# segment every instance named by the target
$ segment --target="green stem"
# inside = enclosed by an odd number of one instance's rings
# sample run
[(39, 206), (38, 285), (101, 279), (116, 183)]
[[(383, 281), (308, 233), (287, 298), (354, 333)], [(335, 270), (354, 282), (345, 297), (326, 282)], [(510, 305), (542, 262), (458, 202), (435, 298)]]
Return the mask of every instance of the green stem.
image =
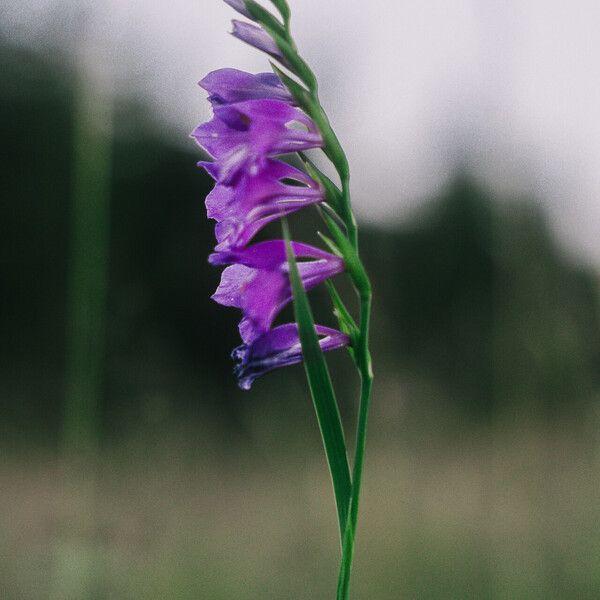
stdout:
[(312, 96), (315, 106), (319, 108), (313, 116), (320, 128), (327, 143), (324, 149), (337, 170), (341, 183), (341, 216), (346, 227), (348, 241), (351, 248), (342, 251), (355, 289), (360, 299), (360, 330), (358, 338), (358, 348), (354, 349), (361, 378), (361, 389), (359, 413), (356, 436), (356, 444), (353, 470), (351, 495), (347, 519), (342, 542), (342, 556), (338, 581), (337, 600), (347, 600), (353, 559), (355, 537), (357, 525), (369, 409), (373, 377), (368, 343), (371, 306), (371, 288), (370, 281), (358, 254), (358, 233), (356, 220), (351, 205), (348, 164), (346, 156), (339, 142), (319, 101), (317, 92), (313, 89)]
[(344, 212), (343, 218), (346, 226), (349, 239), (356, 252), (358, 248), (358, 233), (356, 220), (352, 211), (349, 188), (349, 177), (344, 177), (342, 180), (342, 208)]
[[(336, 169), (341, 185), (341, 197), (336, 194), (334, 184), (327, 179), (321, 179), (329, 193), (336, 200), (334, 204), (346, 228), (345, 236), (332, 218), (326, 220), (346, 263), (347, 269), (360, 300), (360, 323), (354, 353), (361, 379), (361, 389), (351, 492), (344, 529), (342, 545), (342, 555), (338, 583), (337, 600), (347, 600), (348, 596), (358, 515), (368, 418), (373, 378), (368, 342), (371, 306), (371, 285), (358, 253), (358, 235), (356, 219), (352, 211), (349, 184), (349, 167), (346, 155), (319, 100), (316, 76), (299, 56), (286, 22), (280, 43), (276, 32), (275, 38), (289, 62), (289, 67), (307, 87), (301, 86), (275, 66), (275, 71), (288, 87), (301, 106), (312, 118), (321, 132), (324, 142), (323, 150)], [(308, 160), (308, 166), (314, 170), (312, 163)]]
[(354, 546), (358, 515), (368, 420), (373, 378), (370, 356), (368, 348), (368, 338), (371, 304), (371, 293), (370, 289), (361, 290), (361, 331), (359, 345), (359, 362), (361, 378), (361, 392), (358, 422), (356, 436), (356, 443), (352, 481), (352, 492), (350, 502), (349, 515), (345, 530), (342, 551), (342, 557), (338, 581), (337, 600), (347, 600), (349, 592), (349, 585), (353, 558)]

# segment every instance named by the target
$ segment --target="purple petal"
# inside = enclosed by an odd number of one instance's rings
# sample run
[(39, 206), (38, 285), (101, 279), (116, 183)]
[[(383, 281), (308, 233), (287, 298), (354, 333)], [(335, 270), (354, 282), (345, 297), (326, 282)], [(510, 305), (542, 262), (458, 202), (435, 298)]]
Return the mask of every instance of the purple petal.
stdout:
[[(265, 99), (245, 101), (230, 105), (216, 106), (214, 110), (215, 117), (228, 126), (230, 135), (234, 135), (232, 142), (237, 143), (241, 140), (252, 145), (253, 149), (258, 153), (270, 156), (314, 148), (322, 146), (322, 138), (314, 122), (301, 110), (279, 100)], [(210, 131), (217, 133), (217, 138), (211, 135), (211, 140), (222, 137), (224, 132), (222, 126), (218, 125)], [(218, 139), (216, 156), (218, 157), (218, 145), (223, 143)]]
[(199, 82), (199, 85), (209, 93), (209, 99), (213, 105), (229, 104), (254, 99), (277, 99), (290, 104), (294, 103), (293, 97), (274, 73), (265, 73), (253, 74), (230, 68), (225, 68), (211, 72)]
[[(235, 187), (217, 184), (205, 200), (209, 217), (219, 221), (215, 230), (218, 243), (217, 252), (246, 246), (259, 231), (270, 222), (322, 200), (324, 193), (321, 187), (304, 172), (280, 161), (269, 160), (264, 168), (256, 176), (243, 176)], [(288, 185), (284, 180), (292, 180), (301, 185)]]
[(261, 218), (244, 221), (232, 218), (217, 223), (215, 227), (215, 235), (217, 242), (215, 249), (218, 252), (224, 252), (245, 247), (259, 231), (271, 222), (281, 217), (281, 214), (271, 214)]
[(219, 173), (218, 164), (213, 162), (207, 161), (199, 161), (197, 164), (198, 167), (204, 168), (211, 177), (216, 181), (217, 181), (219, 177)]
[(245, 266), (236, 264), (228, 267), (223, 271), (220, 284), (211, 298), (221, 305), (242, 308), (242, 294), (245, 287), (255, 276), (255, 270)]
[[(213, 253), (209, 257), (209, 262), (214, 265), (219, 265), (236, 263), (259, 269), (285, 269), (287, 264), (286, 245), (285, 240), (271, 240), (255, 244), (249, 247), (222, 252)], [(300, 259), (310, 258), (323, 260), (336, 264), (343, 263), (342, 259), (319, 248), (299, 242), (290, 242), (295, 258)], [(299, 263), (299, 267), (303, 265), (308, 263)]]
[[(244, 344), (233, 350), (232, 357), (237, 363), (234, 369), (240, 387), (245, 390), (249, 389), (256, 378), (274, 369), (301, 362), (303, 358), (301, 345), (299, 337), (298, 327), (294, 322), (276, 327), (263, 334), (250, 344)], [(316, 325), (315, 330), (319, 338), (319, 345), (324, 352), (348, 345), (350, 341), (348, 336), (334, 329), (322, 326)]]
[[(236, 130), (231, 130), (225, 122), (218, 118), (214, 117), (213, 119), (198, 126), (194, 129), (191, 135), (212, 157), (222, 157), (235, 148), (247, 142), (246, 137), (243, 133)], [(211, 169), (218, 175), (218, 165), (214, 165)]]
[(216, 185), (213, 189), (207, 196), (205, 202), (208, 218), (214, 219), (220, 221), (230, 217), (232, 212), (232, 202), (235, 193), (233, 188), (221, 185)]
[(277, 315), (291, 299), (291, 293), (288, 278), (283, 276), (281, 272), (264, 270), (256, 270), (253, 279), (244, 286), (243, 291), (242, 308), (244, 315), (249, 321), (251, 328), (249, 332), (250, 337), (242, 338), (247, 342), (252, 340), (258, 335), (270, 329), (274, 320)]
[(244, 0), (224, 0), (226, 4), (227, 4), (244, 16), (253, 20), (253, 17), (246, 7)]
[(233, 28), (232, 35), (244, 42), (268, 54), (286, 65), (285, 59), (281, 53), (277, 45), (267, 32), (257, 25), (236, 20), (232, 20)]

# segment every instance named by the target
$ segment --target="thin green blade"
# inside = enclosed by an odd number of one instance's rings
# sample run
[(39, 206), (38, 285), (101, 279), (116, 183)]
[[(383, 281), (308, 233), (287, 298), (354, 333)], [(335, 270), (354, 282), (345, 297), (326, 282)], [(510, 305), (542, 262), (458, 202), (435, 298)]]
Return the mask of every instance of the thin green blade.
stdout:
[(271, 0), (280, 13), (286, 24), (290, 18), (290, 9), (288, 4), (286, 0)]
[(343, 429), (330, 375), (316, 334), (314, 320), (307, 296), (301, 281), (295, 257), (291, 247), (289, 231), (286, 220), (282, 218), (282, 226), (285, 238), (291, 285), (294, 299), (294, 310), (303, 352), (305, 369), (323, 441), (333, 483), (342, 541), (345, 531), (351, 493), (351, 481)]

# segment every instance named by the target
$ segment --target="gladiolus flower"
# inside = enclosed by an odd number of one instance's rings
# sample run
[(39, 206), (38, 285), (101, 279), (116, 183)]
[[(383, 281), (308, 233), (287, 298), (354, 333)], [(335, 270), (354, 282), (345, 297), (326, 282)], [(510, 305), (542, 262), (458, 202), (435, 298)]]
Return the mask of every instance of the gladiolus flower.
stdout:
[(266, 165), (268, 157), (320, 147), (323, 142), (320, 134), (313, 121), (302, 111), (280, 100), (268, 99), (259, 99), (230, 104), (214, 106), (214, 119), (199, 126), (193, 131), (192, 136), (216, 161), (213, 170), (218, 182), (227, 185), (234, 185), (243, 172), (255, 176)]
[[(217, 220), (215, 231), (218, 243), (216, 250), (220, 251), (247, 245), (256, 234), (266, 225), (276, 219), (294, 212), (312, 204), (322, 201), (324, 193), (321, 187), (305, 173), (283, 162), (269, 159), (264, 169), (254, 176), (249, 175), (242, 177), (237, 185), (233, 187), (217, 184), (206, 198), (207, 217)], [(210, 174), (212, 162), (205, 165)]]

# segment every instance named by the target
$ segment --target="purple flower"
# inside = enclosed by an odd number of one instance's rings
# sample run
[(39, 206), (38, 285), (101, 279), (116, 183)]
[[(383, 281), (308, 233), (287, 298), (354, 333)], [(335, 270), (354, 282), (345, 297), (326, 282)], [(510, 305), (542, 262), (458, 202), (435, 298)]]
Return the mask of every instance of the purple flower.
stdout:
[[(246, 175), (233, 187), (217, 184), (206, 198), (207, 216), (218, 221), (215, 230), (218, 244), (215, 250), (220, 251), (246, 246), (259, 231), (270, 222), (307, 206), (321, 201), (324, 194), (322, 188), (304, 172), (280, 161), (269, 159), (263, 169), (257, 175)], [(207, 163), (206, 167), (210, 174), (213, 163)], [(290, 185), (284, 180), (292, 180), (297, 185)]]
[(277, 99), (291, 104), (295, 103), (292, 97), (275, 73), (264, 73), (254, 74), (231, 68), (224, 68), (210, 72), (198, 84), (209, 93), (209, 101), (214, 105), (230, 104), (255, 99)]
[(253, 20), (253, 17), (246, 7), (244, 0), (224, 0), (226, 4), (227, 4), (246, 17)]
[[(242, 340), (246, 343), (250, 343), (269, 329), (277, 315), (292, 298), (285, 244), (284, 240), (273, 240), (256, 244), (246, 248), (214, 253), (210, 255), (209, 262), (214, 265), (231, 264), (223, 271), (220, 284), (211, 298), (222, 305), (240, 308), (244, 314), (239, 327)], [(341, 258), (307, 244), (291, 242), (292, 249), (298, 261), (298, 268), (304, 288), (308, 291), (323, 281), (343, 271), (344, 263)]]
[(267, 157), (314, 148), (322, 145), (322, 138), (315, 124), (305, 113), (283, 101), (271, 99), (258, 99), (230, 104), (214, 106), (214, 118), (208, 122), (200, 125), (192, 132), (192, 137), (214, 158), (216, 163), (212, 169), (217, 181), (226, 185), (234, 185), (243, 171), (255, 176), (265, 165)]
[[(244, 344), (236, 348), (232, 353), (232, 357), (237, 363), (234, 369), (240, 388), (248, 390), (256, 378), (271, 370), (301, 362), (302, 358), (302, 350), (298, 330), (298, 326), (293, 323), (278, 326), (264, 333), (249, 344)], [(319, 325), (315, 325), (315, 330), (319, 338), (319, 345), (323, 351), (333, 350), (348, 345), (350, 340), (348, 336), (334, 329)]]
[[(272, 369), (302, 361), (302, 351), (296, 323), (273, 328), (273, 323), (279, 313), (292, 299), (286, 248), (284, 240), (274, 240), (247, 246), (264, 226), (276, 219), (323, 200), (325, 190), (303, 171), (275, 159), (278, 155), (297, 152), (323, 146), (323, 139), (313, 120), (297, 107), (291, 94), (276, 75), (268, 73), (253, 74), (233, 69), (220, 69), (210, 73), (198, 83), (208, 92), (214, 115), (210, 121), (198, 126), (191, 135), (214, 161), (200, 163), (217, 182), (206, 199), (207, 216), (216, 220), (217, 246), (208, 261), (215, 265), (228, 265), (223, 271), (220, 284), (212, 297), (219, 304), (240, 308), (243, 316), (238, 327), (244, 344), (233, 351), (240, 388), (249, 389), (255, 378)], [(307, 244), (292, 242), (291, 247), (298, 260), (298, 269), (303, 286), (307, 291), (344, 270), (345, 266), (342, 258)], [(285, 63), (284, 59), (273, 39), (259, 26), (233, 20), (233, 35)], [(341, 332), (321, 326), (315, 326), (321, 348), (327, 350), (347, 345), (350, 339)], [(246, 17), (252, 18), (243, 0), (224, 0)]]

